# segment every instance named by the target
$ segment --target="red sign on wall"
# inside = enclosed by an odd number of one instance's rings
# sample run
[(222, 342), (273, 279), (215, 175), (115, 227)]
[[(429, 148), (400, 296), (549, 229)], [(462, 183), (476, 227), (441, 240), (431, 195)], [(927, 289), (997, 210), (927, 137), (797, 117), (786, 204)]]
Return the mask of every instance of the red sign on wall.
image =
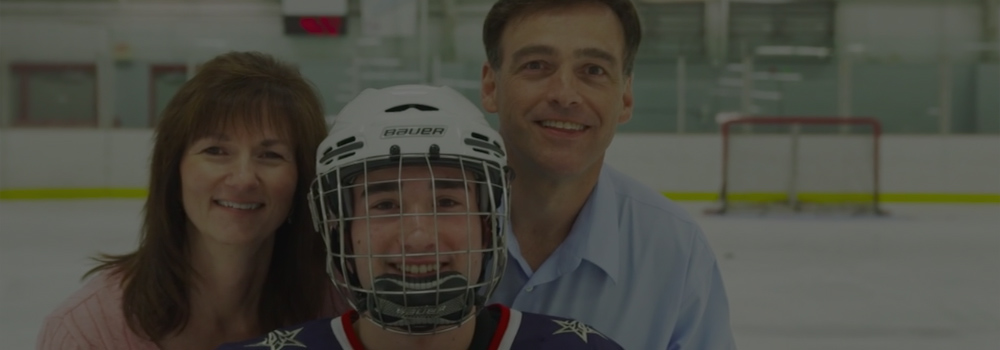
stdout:
[(285, 34), (292, 35), (334, 36), (339, 36), (344, 34), (344, 17), (336, 16), (285, 16), (284, 20)]

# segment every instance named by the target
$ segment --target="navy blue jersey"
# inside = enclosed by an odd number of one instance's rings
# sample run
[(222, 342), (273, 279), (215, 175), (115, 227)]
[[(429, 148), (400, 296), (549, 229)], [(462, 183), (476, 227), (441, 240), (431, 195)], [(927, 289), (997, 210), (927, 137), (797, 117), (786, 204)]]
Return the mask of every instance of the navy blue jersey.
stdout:
[[(498, 304), (489, 306), (478, 316), (474, 338), (470, 349), (479, 350), (504, 350), (508, 349), (527, 350), (570, 349), (623, 349), (617, 343), (585, 324), (574, 320), (513, 310)], [(237, 343), (224, 344), (217, 350), (286, 350), (309, 349), (345, 350), (360, 350), (364, 349), (353, 328), (353, 321), (358, 320), (358, 314), (353, 310), (339, 317), (323, 319), (272, 331), (264, 337)]]

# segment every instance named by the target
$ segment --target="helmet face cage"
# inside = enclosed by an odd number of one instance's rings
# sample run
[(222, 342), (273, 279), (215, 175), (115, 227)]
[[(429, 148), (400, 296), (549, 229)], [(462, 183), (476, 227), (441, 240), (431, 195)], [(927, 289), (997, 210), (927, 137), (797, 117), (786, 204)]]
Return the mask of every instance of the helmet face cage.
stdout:
[(498, 284), (506, 264), (506, 248), (502, 226), (506, 221), (510, 174), (506, 167), (494, 161), (465, 155), (436, 153), (398, 154), (370, 157), (322, 171), (310, 188), (309, 201), (315, 223), (327, 246), (327, 269), (336, 287), (361, 315), (388, 330), (408, 334), (434, 334), (456, 328), (473, 317), (483, 306)]

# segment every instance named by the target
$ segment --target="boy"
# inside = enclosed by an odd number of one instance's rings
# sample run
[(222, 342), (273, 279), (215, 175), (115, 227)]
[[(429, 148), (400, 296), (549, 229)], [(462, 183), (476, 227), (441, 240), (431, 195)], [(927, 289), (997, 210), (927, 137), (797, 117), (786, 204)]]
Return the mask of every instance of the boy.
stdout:
[(503, 227), (506, 221), (510, 173), (502, 140), (474, 105), (451, 88), (407, 85), (377, 90), (366, 90), (344, 108), (318, 151), (317, 177), (310, 190), (310, 206), (316, 226), (327, 244), (329, 272), (335, 284), (355, 310), (338, 317), (273, 331), (263, 338), (225, 346), (221, 349), (367, 349), (622, 349), (619, 345), (585, 324), (572, 320), (516, 311), (501, 305), (484, 305), (503, 274), (507, 258)]

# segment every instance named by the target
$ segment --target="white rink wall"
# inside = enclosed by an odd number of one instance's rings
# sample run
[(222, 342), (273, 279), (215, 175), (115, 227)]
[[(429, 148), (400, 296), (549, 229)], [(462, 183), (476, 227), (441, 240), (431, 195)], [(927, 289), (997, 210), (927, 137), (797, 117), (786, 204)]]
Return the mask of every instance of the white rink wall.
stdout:
[[(1000, 136), (883, 135), (881, 143), (881, 193), (906, 194), (1000, 194)], [(720, 135), (623, 134), (618, 134), (608, 152), (606, 161), (655, 189), (667, 192), (717, 192), (721, 183), (722, 145)]]
[[(145, 129), (62, 129), (0, 128), (0, 190), (94, 189), (143, 189), (148, 181), (148, 164), (152, 147), (152, 131)], [(1000, 194), (1000, 136), (973, 136), (890, 135), (882, 137), (882, 192), (888, 194)], [(721, 176), (721, 140), (719, 135), (691, 135), (622, 133), (617, 135), (607, 154), (607, 162), (653, 188), (668, 193), (715, 193), (719, 188)]]
[(0, 190), (27, 189), (143, 188), (148, 184), (148, 165), (153, 143), (151, 130), (103, 129), (51, 129), (16, 128), (0, 130)]

